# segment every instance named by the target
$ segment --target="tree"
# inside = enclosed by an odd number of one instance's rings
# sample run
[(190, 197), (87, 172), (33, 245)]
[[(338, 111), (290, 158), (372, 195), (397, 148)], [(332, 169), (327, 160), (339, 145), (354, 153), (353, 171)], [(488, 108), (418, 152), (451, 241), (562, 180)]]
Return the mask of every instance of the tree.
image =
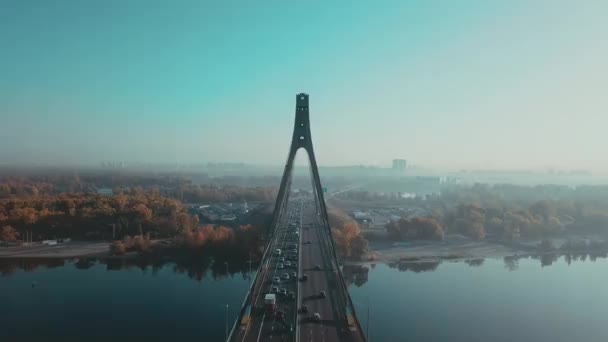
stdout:
[(126, 248), (125, 244), (121, 241), (114, 241), (110, 246), (110, 250), (111, 254), (116, 255), (121, 255), (125, 254), (127, 249)]
[(147, 222), (148, 221), (152, 218), (152, 210), (151, 210), (144, 204), (137, 204), (132, 210), (135, 216), (135, 220), (139, 228), (139, 235), (143, 235), (143, 231), (142, 227), (143, 223)]
[(0, 232), (0, 240), (9, 242), (13, 242), (17, 240), (19, 238), (19, 234), (13, 227), (9, 226), (4, 226)]
[(409, 220), (404, 218), (401, 219), (397, 222), (390, 222), (386, 227), (387, 231), (393, 240), (412, 239), (439, 240), (443, 240), (444, 236), (444, 230), (442, 225), (434, 217), (416, 217)]

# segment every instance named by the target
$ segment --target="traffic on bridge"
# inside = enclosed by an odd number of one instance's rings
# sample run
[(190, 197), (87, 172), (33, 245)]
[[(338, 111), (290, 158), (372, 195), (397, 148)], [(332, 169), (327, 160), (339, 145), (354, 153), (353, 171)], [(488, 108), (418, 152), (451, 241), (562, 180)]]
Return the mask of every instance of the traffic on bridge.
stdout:
[[(339, 265), (330, 227), (322, 188), (312, 143), (309, 121), (308, 94), (297, 94), (296, 99), (296, 115), (292, 141), (274, 210), (271, 231), (261, 264), (228, 339), (230, 341), (366, 341), (357, 318)], [(299, 148), (305, 150), (309, 159), (312, 178), (312, 188), (296, 192), (291, 192), (291, 182), (294, 159)]]

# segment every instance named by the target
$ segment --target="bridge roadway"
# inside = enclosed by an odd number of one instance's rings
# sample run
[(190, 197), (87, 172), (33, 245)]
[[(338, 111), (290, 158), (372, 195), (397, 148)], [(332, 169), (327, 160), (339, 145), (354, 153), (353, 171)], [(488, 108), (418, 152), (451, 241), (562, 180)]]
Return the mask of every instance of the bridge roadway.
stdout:
[[(297, 272), (298, 252), (294, 253), (293, 248), (289, 248), (293, 243), (299, 251), (299, 238), (295, 233), (294, 224), (299, 228), (301, 224), (301, 209), (303, 205), (301, 199), (295, 198), (289, 201), (286, 216), (277, 226), (277, 230), (269, 246), (268, 251), (253, 288), (251, 313), (249, 322), (244, 325), (242, 321), (236, 322), (237, 326), (230, 341), (295, 341), (297, 301), (286, 296), (277, 293), (277, 309), (285, 314), (284, 319), (278, 319), (276, 315), (267, 315), (264, 310), (264, 298), (267, 293), (276, 293), (273, 289), (284, 289), (288, 293), (293, 292), (297, 297), (298, 277), (292, 277), (292, 272)], [(273, 253), (277, 248), (283, 251), (280, 256)], [(273, 282), (273, 277), (282, 277), (279, 283)], [(285, 273), (289, 274), (289, 281), (282, 278)], [(294, 264), (289, 267), (285, 266), (287, 261)], [(279, 264), (284, 265), (281, 269)]]
[[(312, 197), (299, 196), (289, 200), (286, 218), (278, 225), (276, 234), (269, 247), (265, 263), (256, 279), (253, 294), (253, 305), (251, 311), (251, 318), (247, 324), (238, 323), (230, 341), (298, 341), (302, 342), (345, 341), (364, 341), (361, 333), (354, 328), (348, 329), (346, 318), (344, 296), (339, 283), (340, 277), (330, 249), (329, 235), (323, 226), (319, 224), (316, 207)], [(282, 281), (278, 286), (296, 294), (298, 300), (292, 300), (284, 296), (277, 295), (277, 310), (285, 313), (285, 320), (280, 320), (274, 315), (267, 315), (263, 310), (265, 293), (272, 292), (272, 286), (277, 286), (272, 279), (277, 276), (281, 277), (286, 272), (290, 273), (290, 281)], [(285, 269), (277, 268), (281, 258), (273, 253), (278, 248), (282, 248), (282, 257), (297, 255), (297, 271), (294, 267)], [(308, 318), (318, 312), (322, 319), (317, 323)], [(294, 243), (298, 245), (298, 253), (293, 253), (293, 248), (287, 248)], [(299, 312), (303, 305), (307, 307), (307, 313)], [(298, 278), (292, 279), (291, 272), (297, 272)], [(327, 294), (325, 298), (320, 297), (321, 290)], [(294, 234), (295, 230), (300, 230), (300, 237)], [(308, 279), (300, 281), (305, 273)]]

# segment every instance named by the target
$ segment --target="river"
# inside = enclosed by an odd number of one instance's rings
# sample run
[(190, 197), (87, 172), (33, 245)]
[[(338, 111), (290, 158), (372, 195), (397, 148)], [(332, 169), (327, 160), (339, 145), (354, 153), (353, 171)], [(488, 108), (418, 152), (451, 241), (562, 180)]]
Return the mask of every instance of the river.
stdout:
[[(568, 262), (554, 258), (549, 261), (533, 259), (509, 260), (495, 259), (429, 264), (367, 265), (348, 268), (348, 278), (352, 283), (349, 288), (364, 330), (369, 326), (369, 341), (608, 341), (608, 325), (604, 324), (608, 301), (608, 261), (604, 259)], [(231, 325), (249, 284), (247, 268), (229, 270), (235, 266), (206, 264), (195, 267), (165, 263), (156, 265), (108, 262), (93, 260), (6, 260), (0, 260), (2, 302), (0, 312), (3, 336), (11, 340), (83, 340), (93, 338), (118, 340), (138, 340), (142, 337), (152, 340), (178, 340), (223, 341), (227, 320)]]

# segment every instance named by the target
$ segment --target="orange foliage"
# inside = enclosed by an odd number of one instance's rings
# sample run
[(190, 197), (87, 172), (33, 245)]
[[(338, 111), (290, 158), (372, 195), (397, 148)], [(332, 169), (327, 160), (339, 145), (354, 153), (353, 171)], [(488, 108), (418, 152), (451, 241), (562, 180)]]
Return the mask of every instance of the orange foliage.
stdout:
[(368, 251), (368, 241), (362, 236), (360, 228), (357, 222), (350, 218), (347, 214), (340, 210), (333, 208), (328, 211), (330, 225), (332, 228), (332, 236), (334, 240), (338, 254), (342, 257), (352, 259), (360, 260)]
[(15, 241), (19, 238), (19, 234), (13, 227), (9, 226), (5, 226), (1, 229), (0, 234), (0, 240), (4, 241), (8, 241), (10, 242)]

